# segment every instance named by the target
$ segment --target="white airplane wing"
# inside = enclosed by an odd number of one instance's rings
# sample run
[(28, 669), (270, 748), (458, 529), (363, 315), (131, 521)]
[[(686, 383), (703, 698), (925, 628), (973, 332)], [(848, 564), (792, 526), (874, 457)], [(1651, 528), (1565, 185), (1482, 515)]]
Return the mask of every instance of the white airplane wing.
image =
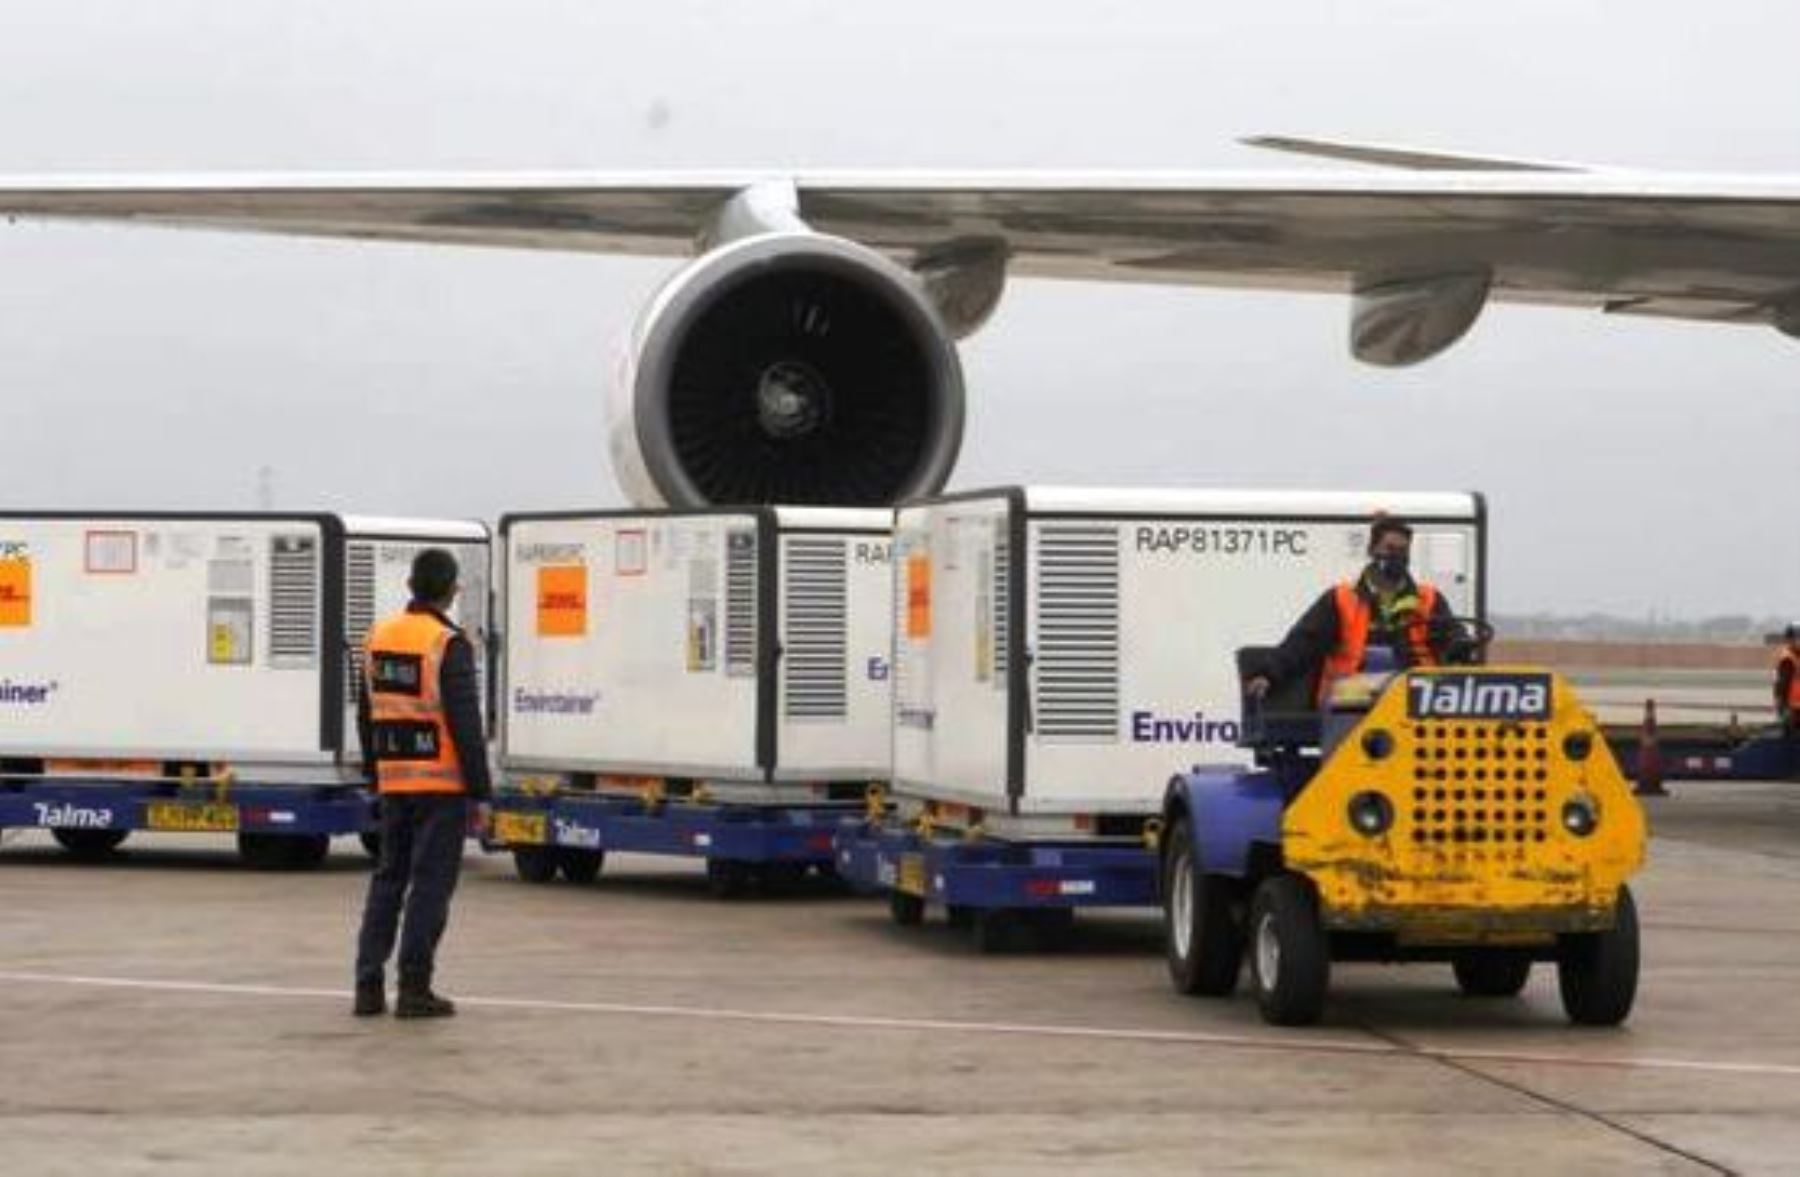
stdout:
[(1764, 323), (1800, 336), (1800, 178), (1743, 178), (1584, 170), (1565, 165), (1272, 138), (1264, 146), (1388, 165), (1402, 170), (1334, 173), (731, 173), (657, 176), (575, 173), (0, 177), (0, 216), (94, 220), (370, 240), (666, 255), (688, 253), (730, 228), (734, 207), (785, 205), (774, 219), (752, 214), (750, 227), (802, 227), (851, 239), (917, 266), (973, 245), (1001, 258), (1011, 273), (1074, 279), (1344, 292), (1356, 295), (1351, 344), (1358, 357), (1377, 363), (1407, 363), (1433, 355), (1461, 335), (1489, 298), (1716, 322)]

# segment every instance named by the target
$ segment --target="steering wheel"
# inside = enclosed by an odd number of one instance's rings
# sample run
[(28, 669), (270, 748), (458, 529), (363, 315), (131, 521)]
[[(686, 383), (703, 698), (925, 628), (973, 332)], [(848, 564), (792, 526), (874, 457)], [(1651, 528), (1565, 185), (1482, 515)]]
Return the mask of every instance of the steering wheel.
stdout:
[(1445, 652), (1444, 660), (1447, 665), (1479, 665), (1485, 661), (1487, 648), (1495, 637), (1495, 628), (1482, 618), (1455, 616), (1433, 626), (1431, 634), (1432, 644), (1442, 646)]

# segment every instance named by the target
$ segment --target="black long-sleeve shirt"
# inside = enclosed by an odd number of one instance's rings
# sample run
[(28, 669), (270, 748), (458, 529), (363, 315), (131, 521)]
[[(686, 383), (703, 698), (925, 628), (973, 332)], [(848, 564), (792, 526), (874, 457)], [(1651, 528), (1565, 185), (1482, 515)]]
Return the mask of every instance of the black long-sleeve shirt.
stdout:
[[(1316, 674), (1340, 643), (1342, 635), (1334, 588), (1326, 590), (1298, 619), (1276, 649), (1270, 654), (1265, 674), (1279, 685)], [(1375, 593), (1364, 576), (1357, 581), (1354, 589), (1372, 606), (1369, 644), (1391, 646), (1402, 668), (1408, 664), (1411, 653), (1403, 619), (1384, 619)], [(1441, 662), (1458, 633), (1454, 617), (1443, 594), (1438, 592), (1426, 629), (1434, 653)], [(1410, 581), (1393, 595), (1400, 597), (1419, 594), (1417, 585)]]
[[(442, 660), (439, 689), (447, 726), (470, 799), (489, 800), (492, 791), (480, 697), (480, 684), (473, 646), (464, 632), (439, 611), (415, 602), (406, 611), (429, 613), (453, 631)], [(366, 681), (358, 699), (358, 732), (369, 777), (375, 778), (376, 768), (368, 685)]]

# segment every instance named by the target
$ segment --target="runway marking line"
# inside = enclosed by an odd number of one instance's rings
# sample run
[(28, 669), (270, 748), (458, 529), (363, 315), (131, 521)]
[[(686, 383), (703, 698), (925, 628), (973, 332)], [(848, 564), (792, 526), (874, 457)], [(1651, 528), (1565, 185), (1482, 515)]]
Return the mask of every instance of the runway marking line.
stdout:
[[(684, 1006), (498, 997), (457, 996), (458, 1004), (469, 1008), (667, 1018), (752, 1024), (1125, 1042), (1446, 1061), (1756, 1076), (1800, 1079), (1800, 1064), (1650, 1057), (1610, 1057), (1544, 1052), (1447, 1048), (1384, 1040), (1364, 1041), (1296, 1034), (1274, 1037), (1219, 1033), (1070, 1025), (801, 1013)], [(173, 993), (349, 1001), (349, 990), (181, 980), (0, 971), (0, 984), (53, 985)]]

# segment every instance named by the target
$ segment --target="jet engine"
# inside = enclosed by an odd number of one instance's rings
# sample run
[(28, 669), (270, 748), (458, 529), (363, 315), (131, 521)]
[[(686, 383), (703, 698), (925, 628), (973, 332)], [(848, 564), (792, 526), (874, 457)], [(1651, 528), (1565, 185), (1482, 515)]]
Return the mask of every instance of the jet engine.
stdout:
[(940, 490), (956, 461), (964, 428), (964, 388), (954, 337), (919, 277), (878, 252), (841, 238), (809, 232), (769, 232), (729, 241), (685, 266), (658, 292), (636, 327), (613, 392), (612, 452), (620, 484), (637, 505), (694, 508), (711, 505), (788, 504), (885, 505)]

